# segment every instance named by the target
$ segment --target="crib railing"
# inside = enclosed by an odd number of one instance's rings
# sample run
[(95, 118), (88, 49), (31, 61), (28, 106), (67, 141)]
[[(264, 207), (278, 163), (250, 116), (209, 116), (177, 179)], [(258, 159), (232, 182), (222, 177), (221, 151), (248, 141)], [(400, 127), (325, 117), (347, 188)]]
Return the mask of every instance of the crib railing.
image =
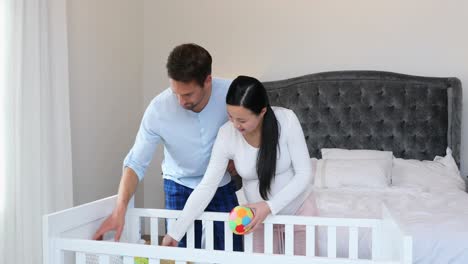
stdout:
[[(193, 224), (187, 233), (187, 248), (175, 248), (158, 246), (159, 226), (165, 222), (160, 219), (171, 221), (176, 219), (181, 212), (172, 210), (130, 208), (127, 212), (125, 229), (122, 238), (122, 242), (94, 241), (89, 239), (100, 224), (110, 213), (115, 203), (116, 196), (108, 198), (50, 215), (44, 216), (44, 263), (59, 264), (73, 262), (80, 264), (88, 263), (87, 258), (90, 254), (97, 256), (97, 263), (134, 263), (135, 257), (147, 258), (150, 263), (159, 263), (163, 259), (169, 259), (174, 260), (178, 263), (194, 262), (217, 263), (352, 263), (411, 263), (412, 255), (412, 245), (411, 238), (402, 232), (385, 206), (383, 206), (383, 219), (359, 219), (290, 216), (270, 216), (264, 222), (265, 249), (263, 254), (253, 252), (253, 238), (252, 234), (244, 236), (244, 252), (236, 252), (232, 250), (233, 246), (232, 234), (227, 223), (228, 214), (206, 212), (198, 218), (203, 221), (205, 229), (205, 249), (195, 249), (194, 230)], [(358, 259), (358, 234), (360, 228), (367, 228), (371, 230), (372, 236), (372, 254), (371, 259)], [(294, 256), (294, 225), (301, 225), (306, 226), (306, 256)], [(213, 250), (214, 241), (213, 237), (213, 221), (221, 221), (225, 223), (225, 251)], [(273, 227), (276, 224), (284, 225), (285, 239), (285, 254), (273, 254)], [(348, 243), (348, 258), (342, 258), (337, 257), (337, 234), (337, 228), (347, 228), (349, 236)], [(326, 228), (327, 238), (327, 256), (317, 256), (316, 247), (317, 227)], [(141, 223), (143, 218), (150, 220), (151, 245), (143, 245), (127, 242), (137, 242), (140, 238)]]

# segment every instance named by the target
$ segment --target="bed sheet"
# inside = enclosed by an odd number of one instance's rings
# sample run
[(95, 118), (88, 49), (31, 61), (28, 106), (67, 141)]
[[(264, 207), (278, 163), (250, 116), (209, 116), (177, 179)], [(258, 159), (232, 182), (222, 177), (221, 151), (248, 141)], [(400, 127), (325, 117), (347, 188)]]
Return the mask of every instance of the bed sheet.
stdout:
[[(390, 187), (382, 189), (358, 188), (314, 189), (320, 214), (325, 217), (342, 217), (381, 218), (381, 206), (384, 201), (390, 211), (405, 232), (413, 237), (413, 257), (414, 263), (468, 263), (468, 194), (458, 190), (442, 192), (426, 192), (421, 189), (413, 188)], [(359, 258), (370, 258), (370, 230), (361, 229), (359, 233)], [(338, 237), (337, 256), (347, 256), (348, 241), (347, 236), (347, 231), (338, 228), (337, 233)], [(325, 230), (319, 230), (319, 251), (320, 255), (326, 256), (326, 250), (323, 246), (326, 242)]]

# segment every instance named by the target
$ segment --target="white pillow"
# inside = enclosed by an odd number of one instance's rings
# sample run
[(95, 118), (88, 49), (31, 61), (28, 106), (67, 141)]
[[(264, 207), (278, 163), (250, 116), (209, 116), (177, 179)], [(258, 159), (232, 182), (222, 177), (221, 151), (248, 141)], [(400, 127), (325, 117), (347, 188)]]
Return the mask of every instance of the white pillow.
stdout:
[[(392, 173), (393, 153), (390, 151), (368, 150), (360, 149), (353, 149), (353, 150), (334, 148), (321, 148), (322, 159), (329, 160), (354, 160), (352, 161), (361, 160), (367, 160), (361, 166), (372, 168), (374, 167), (368, 164), (375, 162), (380, 165), (381, 170), (383, 167), (387, 181), (387, 185), (391, 183), (392, 179)], [(356, 162), (356, 166), (358, 166)]]
[(322, 159), (317, 161), (317, 166), (315, 176), (314, 186), (321, 188), (355, 187), (380, 188), (384, 188), (388, 186), (388, 182), (386, 172), (387, 161), (382, 159), (380, 160), (370, 160), (362, 159), (358, 160), (344, 159)]
[(325, 159), (379, 159), (392, 160), (393, 156), (392, 151), (369, 150), (363, 149), (352, 149), (326, 148), (321, 149), (322, 158)]
[(433, 161), (424, 161), (395, 158), (393, 164), (393, 178), (392, 185), (400, 187), (415, 187), (430, 192), (436, 192), (441, 191), (443, 192), (455, 190), (465, 190), (465, 183), (461, 176), (455, 161), (452, 156), (451, 148), (447, 148), (446, 155), (445, 157), (436, 156)]

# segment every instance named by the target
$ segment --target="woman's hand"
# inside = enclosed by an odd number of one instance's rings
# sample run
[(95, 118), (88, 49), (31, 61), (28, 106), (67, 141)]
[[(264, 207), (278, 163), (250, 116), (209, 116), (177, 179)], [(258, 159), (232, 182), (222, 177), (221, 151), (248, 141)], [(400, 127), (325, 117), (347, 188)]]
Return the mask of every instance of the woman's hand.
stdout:
[(178, 241), (177, 241), (170, 236), (166, 234), (163, 239), (161, 245), (162, 246), (177, 247), (178, 245)]
[(243, 205), (252, 209), (254, 213), (254, 216), (251, 223), (250, 223), (244, 228), (248, 231), (244, 234), (249, 234), (259, 227), (259, 225), (262, 224), (266, 217), (271, 213), (271, 209), (265, 201), (260, 202), (246, 205)]

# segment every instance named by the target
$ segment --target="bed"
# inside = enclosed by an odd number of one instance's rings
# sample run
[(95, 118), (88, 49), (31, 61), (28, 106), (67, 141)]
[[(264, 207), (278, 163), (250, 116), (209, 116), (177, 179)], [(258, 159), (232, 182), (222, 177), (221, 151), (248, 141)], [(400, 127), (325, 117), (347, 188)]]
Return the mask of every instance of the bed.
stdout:
[[(360, 217), (377, 218), (381, 216), (381, 202), (385, 203), (403, 230), (413, 238), (413, 263), (468, 263), (468, 196), (458, 170), (460, 163), (460, 150), (462, 90), (460, 81), (456, 78), (432, 78), (377, 71), (344, 71), (319, 73), (286, 80), (264, 83), (270, 94), (271, 104), (287, 107), (295, 111), (303, 128), (311, 157), (322, 159), (321, 150), (325, 148), (362, 149), (389, 151), (393, 152), (393, 174), (398, 177), (398, 167), (401, 163), (412, 166), (420, 166), (431, 162), (410, 161), (409, 159), (432, 161), (435, 156), (448, 156), (447, 147), (451, 148), (451, 154), (455, 162), (457, 187), (450, 186), (444, 187), (445, 179), (429, 177), (432, 172), (428, 170), (423, 173), (413, 170), (401, 180), (395, 177), (395, 182), (386, 188), (315, 188), (320, 214), (327, 217)], [(367, 250), (363, 250), (363, 255), (369, 254), (369, 240), (364, 237), (360, 241)], [(338, 256), (346, 253), (346, 247), (338, 244)]]
[[(193, 230), (188, 231), (188, 248), (171, 248), (158, 246), (156, 238), (151, 240), (151, 245), (136, 244), (140, 237), (141, 218), (149, 219), (152, 239), (161, 236), (159, 230), (165, 219), (175, 219), (178, 211), (133, 208), (128, 210), (123, 242), (117, 243), (110, 241), (90, 241), (90, 237), (114, 206), (115, 197), (111, 197), (49, 215), (44, 216), (44, 263), (135, 263), (135, 257), (142, 257), (150, 263), (158, 263), (163, 259), (171, 259), (181, 264), (186, 261), (214, 263), (334, 263), (410, 263), (414, 262), (431, 263), (428, 259), (449, 259), (455, 262), (466, 259), (463, 245), (452, 251), (448, 238), (437, 244), (445, 233), (433, 239), (429, 232), (429, 249), (424, 248), (427, 237), (424, 232), (441, 223), (436, 221), (419, 230), (418, 220), (402, 214), (410, 203), (414, 208), (421, 199), (431, 199), (438, 195), (409, 188), (391, 188), (376, 190), (357, 190), (353, 188), (316, 188), (321, 217), (274, 216), (266, 219), (265, 241), (273, 241), (272, 224), (284, 224), (286, 235), (285, 255), (272, 254), (272, 243), (265, 243), (265, 254), (252, 253), (252, 236), (244, 236), (245, 252), (232, 252), (232, 241), (226, 240), (226, 251), (212, 250), (212, 221), (227, 221), (227, 214), (217, 213), (205, 213), (200, 216), (206, 227), (206, 249), (193, 249)], [(284, 80), (264, 83), (268, 91), (272, 105), (287, 107), (295, 111), (302, 125), (311, 157), (321, 158), (321, 148), (366, 149), (391, 151), (396, 158), (427, 160), (446, 153), (446, 148), (450, 146), (456, 165), (460, 164), (461, 83), (457, 78), (430, 78), (375, 71), (346, 71), (320, 73)], [(468, 199), (465, 193), (453, 191), (452, 196), (447, 195), (434, 202), (435, 206), (428, 206), (419, 210), (417, 215), (423, 224), (434, 208), (442, 209), (443, 202), (452, 201), (452, 209), (461, 203), (466, 207)], [(292, 230), (294, 224), (307, 225), (307, 256), (293, 256)], [(460, 220), (452, 224), (447, 236), (459, 232), (457, 239), (461, 244), (468, 235)], [(423, 255), (433, 249), (434, 244), (445, 248), (443, 257)], [(450, 210), (446, 210), (444, 219), (451, 217), (456, 220), (463, 214), (453, 215)], [(394, 202), (405, 196), (406, 203)], [(412, 197), (419, 199), (413, 203)]]

